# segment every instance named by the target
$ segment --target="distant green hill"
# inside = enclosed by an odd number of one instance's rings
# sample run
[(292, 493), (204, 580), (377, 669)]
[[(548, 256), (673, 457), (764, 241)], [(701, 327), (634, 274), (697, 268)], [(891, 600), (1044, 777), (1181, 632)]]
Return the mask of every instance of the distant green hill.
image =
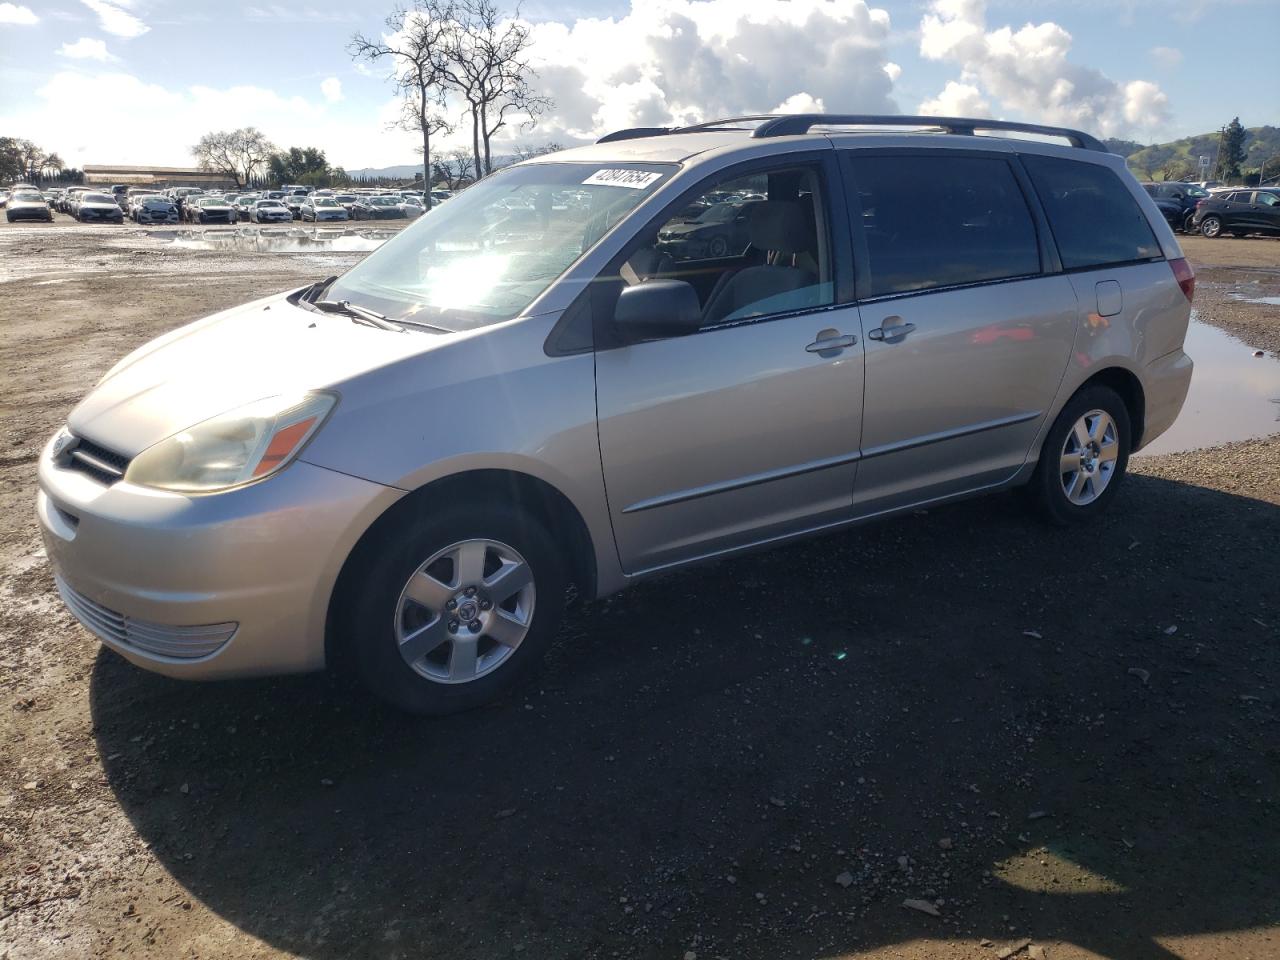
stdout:
[[(1197, 172), (1197, 157), (1206, 155), (1216, 162), (1219, 133), (1215, 131), (1170, 142), (1143, 147), (1133, 141), (1115, 140), (1105, 141), (1109, 149), (1125, 157), (1129, 168), (1141, 179), (1175, 179), (1184, 178)], [(1242, 169), (1256, 173), (1263, 161), (1267, 161), (1267, 179), (1280, 174), (1280, 127), (1261, 126), (1246, 129), (1247, 137), (1246, 145), (1247, 155)]]

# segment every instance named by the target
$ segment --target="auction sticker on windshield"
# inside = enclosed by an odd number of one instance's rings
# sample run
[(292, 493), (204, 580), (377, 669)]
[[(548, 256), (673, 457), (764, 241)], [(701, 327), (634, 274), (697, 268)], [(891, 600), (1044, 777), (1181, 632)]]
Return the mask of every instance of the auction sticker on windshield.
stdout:
[(662, 174), (654, 172), (626, 169), (600, 169), (581, 182), (585, 185), (619, 186), (634, 189), (644, 189), (660, 178)]

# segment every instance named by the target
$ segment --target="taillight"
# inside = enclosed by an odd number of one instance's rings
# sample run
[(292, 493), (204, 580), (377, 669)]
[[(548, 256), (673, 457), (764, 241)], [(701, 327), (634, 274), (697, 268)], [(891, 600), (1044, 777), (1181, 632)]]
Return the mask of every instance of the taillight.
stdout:
[(1189, 302), (1193, 301), (1195, 286), (1195, 274), (1185, 258), (1179, 258), (1168, 261), (1180, 288)]

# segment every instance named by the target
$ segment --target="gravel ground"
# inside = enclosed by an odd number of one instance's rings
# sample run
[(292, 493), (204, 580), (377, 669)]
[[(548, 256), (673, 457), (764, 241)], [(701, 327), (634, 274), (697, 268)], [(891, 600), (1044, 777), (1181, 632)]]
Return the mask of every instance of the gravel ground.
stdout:
[[(241, 255), (168, 250), (140, 229), (61, 225), (0, 229), (0, 427), (0, 959), (113, 957), (786, 958), (791, 957), (996, 958), (1025, 943), (1017, 957), (1144, 959), (1280, 958), (1278, 680), (1280, 672), (1280, 438), (1136, 461), (1107, 522), (1083, 532), (1051, 530), (1026, 517), (1015, 495), (980, 500), (668, 577), (574, 612), (537, 685), (488, 710), (435, 722), (395, 715), (325, 675), (192, 686), (143, 673), (96, 645), (56, 601), (32, 513), (37, 450), (80, 396), (119, 355), (169, 328), (234, 303), (334, 272), (358, 254)], [(1228, 299), (1231, 285), (1280, 275), (1280, 242), (1189, 239), (1206, 319), (1274, 351), (1280, 310)]]
[(1265, 297), (1280, 297), (1280, 238), (1226, 238), (1210, 240), (1199, 236), (1179, 237), (1185, 253), (1197, 274), (1196, 306), (1202, 318), (1256, 347), (1280, 357), (1280, 305), (1263, 305), (1247, 302)]

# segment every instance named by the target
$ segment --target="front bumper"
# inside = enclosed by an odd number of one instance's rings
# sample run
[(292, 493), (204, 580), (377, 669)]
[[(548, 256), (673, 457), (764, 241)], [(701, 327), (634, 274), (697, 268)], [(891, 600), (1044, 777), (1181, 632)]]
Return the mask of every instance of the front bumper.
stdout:
[(173, 677), (200, 679), (299, 672), (323, 668), (328, 601), (343, 563), (360, 536), (404, 492), (298, 461), (266, 481), (216, 495), (189, 497), (118, 482), (110, 486), (55, 464), (47, 448), (40, 461), (37, 513), (47, 553), (69, 609), (107, 645), (138, 666)]
[(26, 220), (46, 222), (52, 222), (52, 211), (48, 210), (42, 211), (38, 209), (8, 209), (6, 213), (7, 218), (12, 221)]

